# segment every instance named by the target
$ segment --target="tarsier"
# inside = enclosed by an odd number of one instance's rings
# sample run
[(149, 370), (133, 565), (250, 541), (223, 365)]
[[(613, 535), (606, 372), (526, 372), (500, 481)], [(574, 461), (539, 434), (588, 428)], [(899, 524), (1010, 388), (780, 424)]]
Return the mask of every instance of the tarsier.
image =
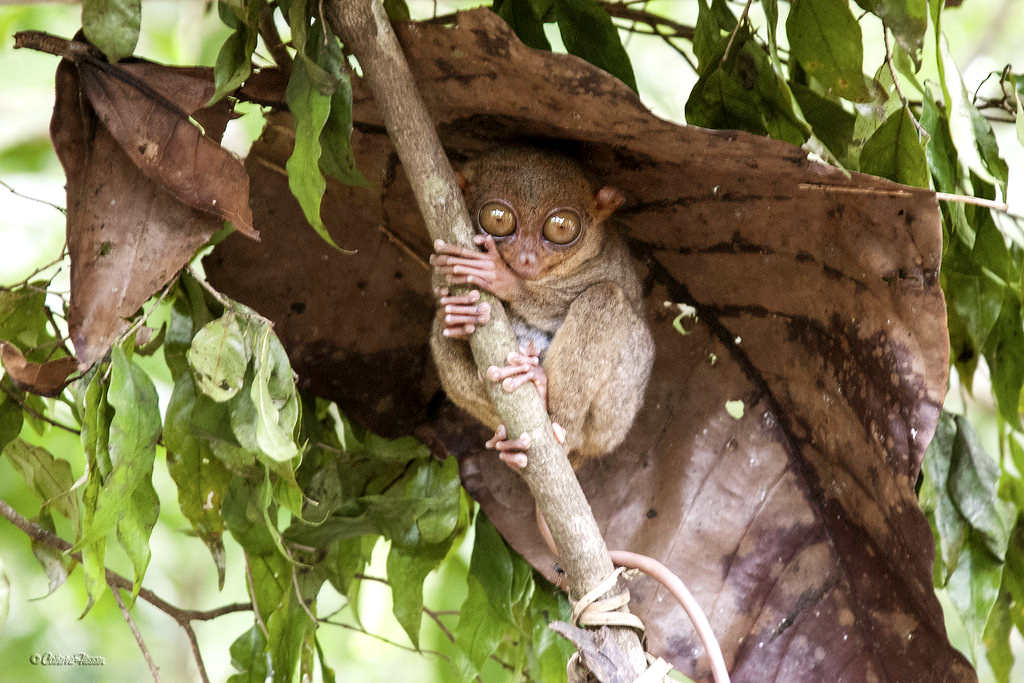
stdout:
[[(472, 218), (480, 232), (474, 239), (481, 249), (459, 247), (437, 240), (431, 260), (439, 306), (430, 341), (444, 389), (454, 402), (497, 432), (487, 445), (497, 449), (505, 462), (514, 467), (524, 467), (530, 437), (508, 438), (485, 390), (484, 381), (500, 381), (507, 392), (532, 381), (547, 405), (557, 436), (563, 442), (574, 468), (590, 457), (610, 452), (624, 440), (643, 401), (654, 353), (652, 336), (644, 318), (641, 285), (624, 240), (605, 221), (625, 199), (620, 191), (607, 185), (595, 191), (580, 167), (569, 158), (530, 148), (500, 148), (468, 163), (457, 176)], [(488, 369), (486, 380), (480, 377), (465, 339), (489, 319), (490, 310), (476, 289), (459, 296), (450, 295), (449, 286), (466, 285), (491, 292), (505, 304), (520, 350), (509, 355), (506, 367)]]

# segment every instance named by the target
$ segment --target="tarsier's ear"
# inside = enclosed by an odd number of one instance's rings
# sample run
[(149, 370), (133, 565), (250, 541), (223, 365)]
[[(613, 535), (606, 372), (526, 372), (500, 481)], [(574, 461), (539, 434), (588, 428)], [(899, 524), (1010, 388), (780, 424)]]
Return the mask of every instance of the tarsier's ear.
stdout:
[(470, 181), (458, 170), (454, 170), (454, 174), (457, 181), (462, 191), (464, 197), (468, 197), (471, 186)]
[(595, 198), (596, 215), (601, 220), (603, 220), (613, 213), (625, 201), (625, 196), (619, 189), (612, 186), (604, 186), (596, 193)]

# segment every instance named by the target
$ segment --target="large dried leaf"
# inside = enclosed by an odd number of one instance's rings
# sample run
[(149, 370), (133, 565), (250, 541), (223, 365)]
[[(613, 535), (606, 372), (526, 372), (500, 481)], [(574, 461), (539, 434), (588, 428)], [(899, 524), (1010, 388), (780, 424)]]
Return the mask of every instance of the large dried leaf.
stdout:
[[(461, 13), (457, 29), (428, 26), (400, 30), (400, 38), (445, 145), (455, 161), (507, 140), (559, 138), (629, 198), (620, 213), (643, 274), (658, 353), (645, 407), (624, 446), (578, 472), (610, 546), (646, 553), (664, 561), (686, 581), (709, 615), (736, 681), (967, 681), (975, 678), (966, 660), (949, 645), (931, 584), (932, 538), (912, 490), (944, 396), (948, 359), (944, 304), (937, 277), (942, 242), (934, 194), (813, 163), (796, 147), (745, 134), (676, 126), (653, 117), (622, 84), (578, 60), (526, 49), (490, 12)], [(281, 169), (290, 151), (287, 116), (275, 116), (248, 159), (255, 213), (267, 228), (262, 246), (228, 239), (206, 263), (214, 283), (271, 317), (304, 381), (377, 430), (389, 433), (418, 429), (461, 456), (463, 481), (507, 539), (543, 573), (553, 577), (553, 561), (535, 529), (533, 503), (519, 477), (480, 448), (480, 427), (442, 407), (426, 346), (432, 307), (426, 263), (430, 243), (371, 100), (357, 88), (353, 148), (372, 189), (329, 185), (324, 213), (336, 241), (360, 249), (353, 257), (318, 248), (294, 201), (285, 198)], [(709, 677), (702, 651), (684, 614), (654, 582), (642, 577), (631, 588), (634, 611), (647, 622), (650, 648), (700, 680)], [(672, 326), (681, 302), (697, 309), (683, 336)]]
[(87, 367), (104, 355), (139, 307), (173, 277), (221, 225), (222, 218), (232, 220), (238, 228), (253, 236), (248, 206), (248, 179), (241, 164), (188, 121), (185, 112), (195, 112), (210, 134), (220, 137), (231, 111), (226, 107), (197, 112), (214, 91), (209, 70), (170, 68), (143, 62), (100, 67), (98, 62), (63, 60), (57, 69), (57, 97), (50, 131), (67, 176), (68, 211), (67, 235), (71, 266), (70, 332), (81, 367)]

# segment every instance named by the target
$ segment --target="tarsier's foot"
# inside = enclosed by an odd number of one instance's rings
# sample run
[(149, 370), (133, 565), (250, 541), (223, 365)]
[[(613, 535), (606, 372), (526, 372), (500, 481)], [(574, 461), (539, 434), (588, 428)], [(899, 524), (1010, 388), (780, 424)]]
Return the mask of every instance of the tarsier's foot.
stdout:
[(499, 452), (499, 458), (514, 470), (520, 470), (527, 465), (528, 459), (525, 451), (530, 447), (532, 440), (529, 434), (525, 433), (517, 439), (512, 440), (508, 439), (506, 427), (502, 424), (498, 426), (493, 437), (485, 443), (487, 448), (494, 449)]
[(490, 320), (490, 305), (486, 302), (480, 302), (480, 291), (473, 290), (463, 295), (454, 296), (449, 294), (449, 289), (441, 287), (437, 289), (439, 304), (444, 314), (444, 336), (455, 338), (467, 337), (473, 333), (477, 325), (483, 325)]

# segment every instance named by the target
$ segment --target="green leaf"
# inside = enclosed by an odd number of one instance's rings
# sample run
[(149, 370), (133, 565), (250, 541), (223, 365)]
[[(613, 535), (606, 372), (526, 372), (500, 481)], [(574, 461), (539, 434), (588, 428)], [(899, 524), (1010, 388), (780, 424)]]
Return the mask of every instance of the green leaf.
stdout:
[(927, 157), (916, 127), (909, 111), (904, 107), (892, 114), (886, 120), (865, 143), (860, 154), (860, 164), (862, 172), (890, 179), (904, 184), (919, 187), (928, 187), (929, 183)]
[(1020, 296), (1015, 295), (1011, 290), (1006, 290), (1000, 314), (986, 343), (984, 355), (989, 366), (993, 389), (1000, 415), (1009, 424), (1018, 430), (1022, 429), (1019, 409), (1022, 385), (1024, 385), (1024, 321), (1022, 321)]
[[(299, 603), (299, 599), (290, 581), (282, 593), (276, 608), (271, 612), (266, 622), (269, 635), (269, 649), (275, 680), (286, 681), (292, 680), (298, 662), (307, 628), (315, 626)], [(289, 566), (284, 572), (290, 578), (291, 569)]]
[(223, 588), (225, 577), (225, 552), (223, 542), (223, 519), (221, 515), (221, 506), (231, 474), (220, 460), (215, 457), (208, 443), (195, 436), (192, 429), (191, 416), (197, 396), (191, 374), (185, 373), (179, 377), (168, 403), (163, 434), (163, 439), (167, 452), (168, 471), (177, 486), (180, 509), (197, 534), (209, 548), (217, 570), (219, 588)]
[(197, 387), (205, 394), (217, 402), (227, 401), (240, 391), (244, 383), (245, 372), (251, 356), (250, 344), (247, 336), (249, 332), (247, 322), (234, 312), (228, 312), (223, 316), (204, 325), (195, 336), (187, 357), (195, 375)]
[(1000, 473), (1000, 467), (984, 449), (970, 422), (958, 414), (955, 418), (957, 433), (952, 452), (948, 483), (949, 492), (961, 515), (972, 529), (978, 532), (980, 541), (995, 558), (1002, 561), (1005, 555), (1011, 529), (1010, 509), (1006, 503), (997, 497), (996, 487)]
[(954, 193), (958, 187), (959, 167), (958, 156), (949, 131), (949, 122), (945, 115), (934, 102), (930, 90), (926, 88), (922, 102), (922, 115), (919, 122), (929, 135), (925, 150), (934, 184), (938, 191)]
[(927, 507), (938, 542), (937, 569), (940, 562), (943, 570), (938, 577), (939, 584), (945, 584), (974, 644), (980, 643), (990, 613), (997, 598), (1003, 575), (1003, 562), (1009, 542), (1012, 507), (997, 497), (996, 489), (1000, 468), (983, 449), (969, 422), (961, 416), (943, 413), (934, 437), (925, 455), (923, 466), (925, 480), (922, 491), (927, 490)]
[(239, 673), (234, 674), (228, 678), (228, 683), (263, 683), (270, 679), (269, 675), (271, 670), (269, 656), (266, 652), (267, 640), (258, 624), (254, 625), (234, 641), (229, 649), (232, 665)]
[(878, 17), (888, 29), (892, 31), (897, 41), (910, 55), (916, 64), (920, 67), (924, 36), (928, 22), (928, 10), (926, 0), (856, 0), (858, 5)]
[[(58, 550), (47, 544), (33, 539), (31, 543), (31, 547), (33, 554), (44, 569), (48, 579), (48, 595), (52, 594), (65, 583), (73, 566), (73, 559), (62, 551)], [(36, 521), (40, 526), (56, 534), (56, 530), (52, 517), (47, 511), (40, 514)]]
[(492, 10), (510, 26), (524, 44), (535, 49), (550, 50), (551, 46), (545, 34), (543, 23), (533, 4), (530, 0), (495, 0)]
[(803, 84), (791, 80), (789, 86), (806, 120), (810, 125), (815, 136), (839, 159), (846, 162), (854, 135), (855, 116), (844, 109), (840, 103), (834, 99), (820, 94)]
[(993, 606), (998, 598), (1003, 570), (1003, 564), (972, 538), (974, 532), (968, 532), (968, 541), (956, 569), (951, 574), (947, 588), (950, 598), (959, 613), (972, 644), (975, 649), (979, 647), (983, 641), (983, 634)]
[(43, 500), (42, 511), (55, 510), (69, 520), (76, 532), (80, 530), (80, 511), (77, 498), (72, 492), (75, 481), (70, 464), (65, 460), (56, 458), (47, 450), (39, 446), (30, 445), (18, 437), (6, 446), (2, 451), (25, 482)]
[(259, 333), (255, 358), (256, 374), (251, 390), (250, 397), (256, 408), (256, 438), (261, 454), (277, 462), (285, 462), (299, 456), (300, 450), (294, 440), (293, 432), (298, 419), (298, 404), (287, 355), (269, 326), (265, 325)]
[(321, 135), (331, 109), (331, 97), (323, 94), (316, 88), (306, 60), (295, 60), (286, 91), (286, 99), (295, 121), (295, 145), (286, 165), (290, 190), (298, 201), (308, 222), (327, 243), (338, 248), (323, 222), (320, 213), (322, 198), (326, 188), (326, 182), (319, 166), (322, 150)]
[(470, 573), (480, 581), (489, 599), (493, 612), (501, 617), (510, 624), (518, 624), (533, 591), (532, 570), (521, 558), (511, 552), (505, 542), (495, 528), (483, 514), (477, 514), (476, 533), (470, 569)]
[(1012, 598), (1008, 591), (1002, 590), (993, 608), (983, 636), (986, 658), (998, 683), (1009, 683), (1011, 673), (1015, 658), (1009, 642), (1014, 625), (1010, 613)]
[[(46, 283), (35, 282), (27, 286), (12, 290), (8, 289), (0, 289), (0, 340), (12, 342), (21, 349), (34, 349), (53, 337), (47, 331), (48, 320), (45, 307)], [(29, 352), (25, 354), (29, 360), (38, 361), (46, 360)]]
[(383, 5), (389, 19), (393, 21), (402, 20), (409, 20), (411, 16), (405, 0), (384, 0)]
[(136, 598), (151, 557), (149, 539), (159, 513), (159, 500), (152, 483), (153, 466), (157, 441), (162, 430), (156, 390), (149, 375), (136, 364), (128, 360), (119, 346), (112, 348), (111, 376), (107, 399), (115, 412), (111, 421), (109, 447), (114, 470), (99, 495), (98, 507), (118, 508), (117, 534), (121, 545), (132, 562), (134, 573), (132, 600)]
[(568, 52), (582, 58), (618, 78), (633, 90), (637, 89), (633, 70), (628, 55), (623, 46), (617, 30), (608, 14), (593, 0), (555, 0), (554, 5), (555, 16), (563, 42)]
[[(948, 44), (944, 37), (939, 40), (942, 70), (945, 75), (944, 85), (951, 137), (959, 154), (961, 161), (988, 183), (1000, 186), (1005, 193), (1008, 174), (1008, 169), (1005, 162), (999, 155), (998, 146), (990, 124), (973, 104), (970, 94), (967, 90), (955, 62), (949, 52)], [(950, 78), (954, 79), (954, 83), (949, 83)]]
[(112, 62), (131, 56), (136, 48), (141, 24), (141, 0), (82, 0), (82, 25), (86, 38), (92, 43)]
[[(464, 672), (473, 676), (479, 676), (481, 670), (489, 657), (494, 654), (506, 636), (508, 625), (501, 620), (501, 616), (492, 610), (486, 590), (474, 574), (470, 573), (467, 579), (468, 594), (459, 610), (459, 618), (455, 631), (455, 641), (465, 655), (468, 663), (472, 665), (472, 669)], [(564, 674), (564, 666), (560, 673)], [(548, 680), (542, 678), (536, 680)]]
[(251, 59), (257, 43), (259, 14), (262, 6), (262, 0), (241, 0), (235, 3), (222, 0), (218, 2), (219, 15), (223, 22), (235, 31), (225, 41), (218, 54), (214, 68), (215, 92), (209, 103), (216, 102), (242, 84), (251, 74)]
[(847, 0), (794, 0), (786, 24), (792, 54), (807, 73), (813, 76), (821, 82), (827, 92), (854, 101), (867, 101), (871, 97), (862, 71), (863, 49), (860, 27), (850, 10)]
[(368, 187), (369, 183), (357, 167), (350, 142), (352, 130), (352, 94), (349, 73), (343, 73), (337, 84), (337, 89), (331, 97), (330, 112), (321, 134), (321, 143), (322, 155), (320, 161), (321, 166), (326, 173), (345, 184)]
[(428, 573), (435, 568), (442, 558), (428, 554), (424, 554), (393, 544), (387, 556), (386, 568), (393, 598), (393, 614), (408, 636), (414, 647), (419, 647), (419, 638), (423, 605), (423, 582)]

